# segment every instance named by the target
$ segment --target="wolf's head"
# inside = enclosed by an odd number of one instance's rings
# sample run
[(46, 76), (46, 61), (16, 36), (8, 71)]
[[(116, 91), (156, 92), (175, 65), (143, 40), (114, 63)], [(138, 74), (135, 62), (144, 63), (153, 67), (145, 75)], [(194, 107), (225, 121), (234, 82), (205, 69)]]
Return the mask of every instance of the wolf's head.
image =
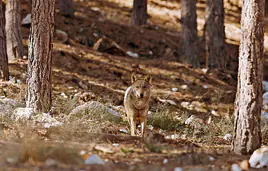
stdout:
[(138, 78), (135, 74), (132, 74), (131, 78), (133, 94), (136, 98), (141, 99), (148, 99), (150, 97), (150, 93), (152, 85), (152, 77), (149, 73), (146, 77), (142, 78)]

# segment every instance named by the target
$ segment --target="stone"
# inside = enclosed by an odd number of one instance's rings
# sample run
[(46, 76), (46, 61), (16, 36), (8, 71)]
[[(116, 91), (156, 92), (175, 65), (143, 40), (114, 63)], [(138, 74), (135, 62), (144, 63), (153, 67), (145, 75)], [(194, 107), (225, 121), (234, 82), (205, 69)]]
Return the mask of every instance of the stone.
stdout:
[(32, 116), (33, 114), (34, 116), (34, 112), (33, 108), (17, 108), (14, 110), (13, 117), (16, 121), (19, 120), (25, 120), (23, 119), (29, 120)]
[(17, 109), (15, 108), (19, 106), (19, 103), (16, 103), (18, 102), (12, 99), (6, 98), (2, 98), (4, 99), (0, 99), (0, 116), (11, 116), (14, 112), (14, 110)]
[(96, 164), (101, 165), (105, 164), (104, 161), (97, 155), (93, 154), (87, 158), (84, 163), (87, 165)]
[(264, 146), (260, 148), (255, 150), (251, 156), (249, 160), (249, 163), (252, 168), (262, 168), (266, 166), (268, 166), (268, 146)]
[(23, 25), (27, 25), (31, 24), (31, 14), (27, 14), (25, 18), (23, 18), (21, 24)]
[(90, 101), (88, 102), (83, 104), (75, 108), (70, 112), (69, 117), (71, 120), (80, 119), (86, 120), (99, 119), (107, 120), (117, 122), (121, 121), (122, 118), (121, 117), (118, 112), (108, 107), (97, 101)]

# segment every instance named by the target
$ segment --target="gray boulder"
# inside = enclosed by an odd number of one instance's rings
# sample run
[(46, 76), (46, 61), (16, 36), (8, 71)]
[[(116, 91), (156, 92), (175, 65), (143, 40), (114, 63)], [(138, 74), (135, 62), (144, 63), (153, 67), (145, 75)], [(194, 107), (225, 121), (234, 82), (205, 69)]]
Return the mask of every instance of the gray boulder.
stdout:
[(268, 92), (268, 81), (262, 81), (263, 91), (263, 93)]
[(0, 116), (11, 116), (16, 108), (17, 107), (19, 106), (19, 102), (18, 104), (15, 100), (7, 98), (2, 98), (4, 99), (0, 99)]
[(75, 108), (70, 112), (69, 117), (72, 120), (78, 119), (89, 120), (106, 120), (118, 122), (121, 121), (121, 118), (119, 114), (114, 110), (108, 107), (97, 101), (90, 101), (86, 103)]

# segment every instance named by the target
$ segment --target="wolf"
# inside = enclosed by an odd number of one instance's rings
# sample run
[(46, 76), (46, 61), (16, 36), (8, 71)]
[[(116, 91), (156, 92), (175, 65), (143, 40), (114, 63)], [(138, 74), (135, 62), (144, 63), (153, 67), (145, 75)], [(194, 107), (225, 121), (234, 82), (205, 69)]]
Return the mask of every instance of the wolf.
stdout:
[(139, 123), (141, 124), (141, 132), (143, 138), (145, 134), (145, 129), (146, 125), (149, 106), (149, 100), (150, 102), (152, 83), (152, 78), (151, 74), (149, 74), (143, 78), (138, 78), (134, 72), (131, 76), (131, 81), (132, 85), (129, 87), (127, 89), (124, 96), (124, 105), (131, 131), (131, 135), (135, 137), (136, 131), (136, 124)]

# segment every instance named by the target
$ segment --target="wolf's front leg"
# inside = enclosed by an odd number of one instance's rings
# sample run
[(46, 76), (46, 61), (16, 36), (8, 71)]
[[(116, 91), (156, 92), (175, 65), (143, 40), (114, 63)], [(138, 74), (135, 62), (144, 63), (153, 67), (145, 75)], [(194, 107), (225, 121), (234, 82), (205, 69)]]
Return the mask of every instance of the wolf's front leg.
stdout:
[(132, 117), (131, 116), (130, 121), (131, 135), (131, 136), (135, 136), (136, 128), (136, 122), (134, 118)]
[(146, 129), (146, 126), (147, 120), (145, 119), (144, 118), (142, 122), (141, 120), (141, 129), (142, 137), (144, 137)]

